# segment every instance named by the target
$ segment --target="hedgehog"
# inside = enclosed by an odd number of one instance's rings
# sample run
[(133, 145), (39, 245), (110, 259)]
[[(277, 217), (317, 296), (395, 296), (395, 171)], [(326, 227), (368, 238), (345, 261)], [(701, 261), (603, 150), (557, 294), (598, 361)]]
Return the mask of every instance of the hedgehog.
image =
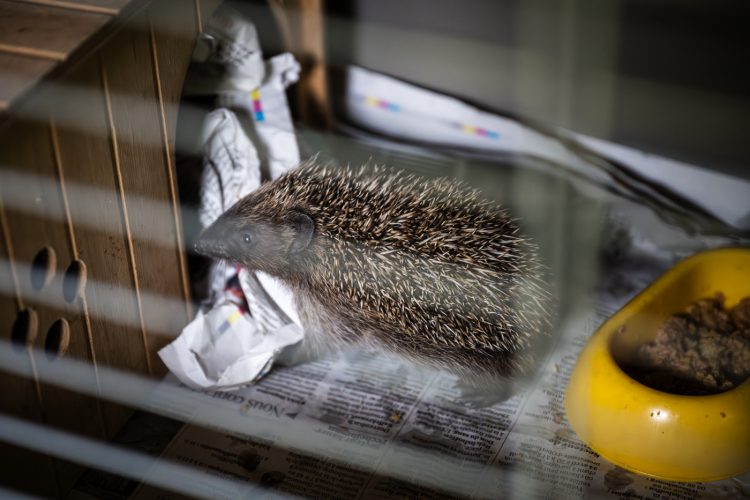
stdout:
[(544, 281), (545, 270), (539, 261), (535, 244), (520, 234), (518, 222), (505, 210), (481, 197), (477, 191), (449, 179), (426, 179), (381, 167), (341, 168), (307, 162), (241, 199), (201, 233), (194, 247), (198, 254), (233, 261), (252, 271), (262, 271), (279, 279), (293, 291), (308, 350), (318, 354), (353, 344), (385, 350), (429, 366), (453, 372), (470, 387), (485, 387), (512, 376), (527, 374), (534, 363), (532, 344), (550, 330), (550, 297)]

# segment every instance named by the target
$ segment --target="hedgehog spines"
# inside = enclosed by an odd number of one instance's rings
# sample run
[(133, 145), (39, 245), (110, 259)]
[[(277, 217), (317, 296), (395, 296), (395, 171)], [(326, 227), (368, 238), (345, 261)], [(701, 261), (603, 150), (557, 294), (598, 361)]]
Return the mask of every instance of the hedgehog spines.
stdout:
[(545, 291), (536, 246), (520, 234), (518, 222), (505, 210), (482, 198), (477, 190), (443, 179), (427, 180), (373, 166), (339, 169), (309, 162), (254, 192), (250, 212), (260, 217), (279, 218), (292, 209), (310, 214), (316, 229), (308, 250), (295, 258), (289, 280), (298, 293), (305, 295), (305, 302), (326, 311), (322, 316), (338, 323), (335, 328), (340, 335), (375, 342), (388, 349), (419, 359), (431, 358), (433, 364), (453, 366), (456, 370), (475, 369), (485, 374), (506, 375), (528, 368), (532, 339), (549, 330), (549, 294)]

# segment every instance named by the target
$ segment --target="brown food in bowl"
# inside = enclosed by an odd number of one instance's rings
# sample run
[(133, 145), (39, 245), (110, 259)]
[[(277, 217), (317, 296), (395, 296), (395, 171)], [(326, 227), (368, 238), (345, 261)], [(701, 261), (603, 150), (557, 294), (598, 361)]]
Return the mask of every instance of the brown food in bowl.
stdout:
[(669, 317), (659, 329), (654, 340), (639, 347), (632, 366), (626, 370), (630, 376), (642, 383), (658, 390), (683, 395), (703, 395), (719, 393), (731, 389), (740, 384), (750, 376), (750, 297), (745, 297), (732, 309), (725, 309), (723, 295), (719, 293), (713, 298), (704, 298), (690, 305), (687, 310)]

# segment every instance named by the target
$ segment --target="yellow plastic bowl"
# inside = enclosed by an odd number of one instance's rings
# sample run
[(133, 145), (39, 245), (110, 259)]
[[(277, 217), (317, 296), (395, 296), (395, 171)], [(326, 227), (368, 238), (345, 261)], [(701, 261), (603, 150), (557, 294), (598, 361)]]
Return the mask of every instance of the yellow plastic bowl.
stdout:
[(738, 475), (750, 470), (750, 380), (726, 392), (703, 396), (684, 396), (663, 392), (643, 385), (628, 376), (617, 363), (626, 366), (640, 345), (653, 339), (659, 326), (671, 315), (684, 310), (698, 299), (724, 293), (727, 308), (735, 305), (742, 297), (750, 296), (750, 249), (731, 249), (703, 251), (681, 262), (667, 272), (601, 326), (581, 353), (573, 372), (566, 392), (565, 405), (569, 422), (579, 437), (595, 451), (613, 463), (632, 471), (657, 478), (678, 481), (711, 481)]

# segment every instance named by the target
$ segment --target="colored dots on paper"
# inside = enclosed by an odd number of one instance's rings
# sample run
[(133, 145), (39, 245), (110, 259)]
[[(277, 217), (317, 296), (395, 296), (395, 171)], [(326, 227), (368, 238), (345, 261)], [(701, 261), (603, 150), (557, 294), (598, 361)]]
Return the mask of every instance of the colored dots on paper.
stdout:
[(365, 101), (368, 105), (389, 111), (393, 112), (397, 112), (401, 111), (401, 107), (397, 104), (392, 102), (370, 96), (365, 97)]
[(264, 114), (262, 109), (260, 97), (260, 93), (259, 89), (256, 89), (251, 92), (252, 103), (253, 105), (253, 111), (255, 115), (256, 121), (264, 121)]

